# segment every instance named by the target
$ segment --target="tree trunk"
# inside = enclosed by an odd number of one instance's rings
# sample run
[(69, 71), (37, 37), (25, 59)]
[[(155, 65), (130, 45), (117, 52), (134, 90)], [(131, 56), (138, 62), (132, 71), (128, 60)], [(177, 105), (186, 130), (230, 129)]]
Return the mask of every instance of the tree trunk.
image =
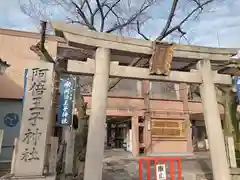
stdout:
[[(239, 123), (239, 119), (237, 111), (237, 107), (236, 94), (231, 90), (227, 90), (229, 91), (225, 91), (223, 98), (224, 98), (224, 105), (225, 117), (223, 122), (224, 128), (224, 134), (226, 137), (227, 140), (230, 136), (230, 138), (232, 137), (234, 141), (234, 146), (235, 154), (235, 158), (233, 154), (232, 155), (232, 159), (230, 156), (229, 160), (231, 161), (231, 159), (237, 161), (237, 159), (239, 159), (240, 155), (240, 142)], [(229, 157), (231, 153), (231, 147), (228, 147), (227, 150)], [(238, 161), (237, 164), (232, 164), (235, 168), (238, 163)]]
[(227, 91), (224, 95), (224, 101), (225, 99), (224, 107), (225, 113), (224, 128), (224, 132), (225, 136), (233, 136), (236, 150), (240, 151), (239, 143), (240, 143), (239, 123), (239, 119), (237, 111), (237, 107), (236, 94), (231, 91)]
[(233, 106), (232, 102), (235, 101), (233, 95), (234, 94), (230, 91), (226, 91), (228, 92), (225, 92), (223, 96), (224, 102), (224, 119), (223, 123), (224, 129), (224, 135), (227, 136), (232, 136), (234, 135), (233, 128), (233, 121), (232, 121), (236, 115), (236, 114), (234, 115), (233, 109), (232, 104)]
[(239, 124), (239, 119), (237, 111), (237, 105), (236, 96), (237, 95), (233, 94), (232, 93), (231, 98), (229, 98), (230, 103), (229, 103), (231, 106), (230, 110), (231, 114), (231, 120), (232, 124), (233, 134), (235, 144), (235, 148), (239, 153), (240, 149), (240, 141)]
[(87, 141), (88, 129), (86, 111), (86, 104), (82, 95), (81, 94), (78, 100), (79, 102), (80, 100), (80, 105), (78, 117), (79, 119), (78, 123), (78, 127), (75, 139), (74, 164), (74, 169), (73, 171), (76, 179), (83, 179), (84, 168), (85, 162), (86, 149)]

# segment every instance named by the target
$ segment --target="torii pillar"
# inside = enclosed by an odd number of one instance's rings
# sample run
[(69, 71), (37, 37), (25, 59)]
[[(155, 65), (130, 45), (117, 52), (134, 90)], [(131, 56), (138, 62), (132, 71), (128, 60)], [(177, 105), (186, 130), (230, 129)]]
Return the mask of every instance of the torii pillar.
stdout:
[(204, 116), (206, 129), (208, 137), (210, 148), (211, 161), (212, 165), (213, 173), (214, 180), (230, 180), (231, 178), (227, 159), (225, 146), (223, 133), (222, 131), (220, 115), (216, 95), (213, 79), (210, 60), (200, 60), (197, 65), (200, 74), (202, 78), (202, 83), (200, 87), (200, 92), (202, 100)]
[(104, 149), (105, 129), (106, 113), (107, 109), (108, 87), (109, 80), (110, 62), (110, 49), (103, 48), (99, 48), (96, 50), (95, 61), (95, 73), (93, 83), (92, 95), (91, 112), (89, 121), (89, 125), (87, 145), (85, 164), (84, 176), (84, 180), (102, 180), (102, 161), (104, 157)]

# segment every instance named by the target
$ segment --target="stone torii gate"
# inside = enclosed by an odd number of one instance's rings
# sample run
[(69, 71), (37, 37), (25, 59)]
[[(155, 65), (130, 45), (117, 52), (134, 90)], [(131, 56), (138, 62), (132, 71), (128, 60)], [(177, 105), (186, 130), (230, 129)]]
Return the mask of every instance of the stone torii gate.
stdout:
[[(211, 157), (214, 177), (217, 180), (230, 180), (230, 175), (227, 160), (223, 134), (218, 106), (216, 99), (215, 84), (226, 86), (231, 86), (232, 82), (230, 75), (222, 74), (218, 74), (214, 65), (223, 64), (230, 59), (231, 55), (238, 51), (234, 49), (223, 49), (176, 45), (173, 51), (173, 55), (172, 70), (168, 76), (150, 75), (149, 68), (132, 67), (119, 65), (118, 61), (123, 59), (131, 63), (133, 59), (140, 56), (149, 60), (154, 51), (153, 42), (149, 41), (123, 37), (90, 31), (83, 28), (78, 28), (72, 25), (56, 22), (52, 22), (52, 26), (55, 31), (55, 36), (60, 36), (58, 44), (59, 48), (72, 51), (78, 51), (80, 48), (87, 52), (90, 52), (90, 56), (78, 57), (74, 60), (68, 59), (67, 74), (94, 76), (92, 95), (92, 102), (88, 136), (84, 180), (102, 180), (102, 163), (104, 150), (105, 124), (107, 105), (109, 78), (120, 78), (142, 80), (160, 81), (178, 83), (201, 84), (201, 96), (204, 109), (204, 116), (209, 140)], [(44, 175), (44, 171), (46, 159), (47, 145), (50, 139), (48, 137), (51, 132), (52, 123), (51, 120), (51, 112), (54, 111), (54, 107), (44, 108), (42, 106), (47, 107), (52, 102), (54, 71), (54, 67), (53, 63), (45, 62), (41, 62), (38, 68), (32, 69), (29, 74), (27, 86), (29, 90), (26, 94), (24, 101), (23, 118), (20, 133), (19, 141), (16, 152), (16, 158), (13, 156), (14, 166), (11, 168), (15, 178), (27, 177), (30, 178), (45, 179)], [(32, 82), (35, 76), (43, 81), (45, 90), (41, 91), (39, 96), (36, 97), (30, 90), (34, 82)], [(39, 109), (41, 104), (41, 117), (31, 113), (28, 109)], [(34, 140), (38, 140), (33, 144), (28, 142), (26, 138), (26, 133), (30, 133), (31, 137), (35, 136)], [(187, 72), (175, 70), (180, 64)], [(145, 135), (150, 136), (152, 132), (148, 130)], [(32, 121), (34, 118), (38, 117), (38, 122)], [(56, 168), (53, 161), (51, 168)], [(88, 61), (78, 61), (86, 58)], [(196, 67), (197, 70), (189, 71)], [(35, 129), (34, 133), (31, 128)]]
[(92, 95), (92, 102), (91, 113), (89, 123), (89, 128), (85, 167), (84, 180), (100, 180), (102, 176), (102, 164), (104, 149), (104, 136), (105, 130), (104, 125), (106, 117), (108, 89), (108, 85), (109, 77), (113, 77), (142, 80), (163, 81), (178, 83), (200, 84), (200, 90), (204, 112), (204, 117), (209, 140), (214, 179), (219, 180), (230, 180), (230, 174), (228, 166), (224, 141), (221, 125), (220, 115), (216, 98), (215, 84), (226, 85), (231, 85), (231, 79), (230, 75), (220, 74), (212, 70), (211, 63), (216, 64), (221, 64), (229, 60), (232, 54), (236, 52), (235, 50), (230, 51), (225, 49), (203, 48), (177, 45), (173, 51), (173, 62), (181, 63), (188, 62), (188, 67), (196, 68), (197, 70), (189, 72), (173, 71), (167, 76), (150, 75), (149, 68), (144, 68), (124, 66), (119, 65), (115, 60), (120, 56), (125, 57), (135, 57), (139, 55), (150, 57), (153, 53), (153, 42), (149, 41), (121, 37), (108, 34), (94, 32), (84, 29), (80, 29), (70, 25), (54, 22), (52, 25), (57, 35), (65, 38), (69, 46), (77, 48), (96, 49), (95, 60), (88, 58), (86, 62), (73, 60), (69, 60), (67, 69), (68, 73), (79, 75), (94, 75)]

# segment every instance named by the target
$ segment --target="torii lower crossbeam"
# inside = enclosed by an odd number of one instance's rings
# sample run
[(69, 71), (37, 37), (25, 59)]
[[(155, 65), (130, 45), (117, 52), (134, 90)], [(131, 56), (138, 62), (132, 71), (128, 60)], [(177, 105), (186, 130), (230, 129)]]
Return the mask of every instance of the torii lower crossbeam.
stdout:
[[(191, 72), (171, 71), (170, 75), (168, 76), (149, 75), (149, 69), (145, 68), (136, 67), (122, 66), (118, 65), (118, 62), (111, 62), (110, 67), (110, 71), (109, 76), (112, 78), (118, 77), (126, 79), (148, 80), (153, 81), (162, 81), (167, 82), (180, 83), (184, 82), (189, 84), (193, 83), (197, 84), (201, 84), (202, 80), (201, 76), (198, 72), (198, 71)], [(67, 71), (71, 74), (81, 75), (92, 76), (95, 74), (95, 60), (89, 58), (86, 62), (82, 61), (69, 60), (68, 63)], [(230, 75), (220, 74), (215, 73), (217, 72), (212, 71), (213, 76), (213, 80), (215, 84), (227, 85), (231, 85), (232, 83), (231, 77)]]

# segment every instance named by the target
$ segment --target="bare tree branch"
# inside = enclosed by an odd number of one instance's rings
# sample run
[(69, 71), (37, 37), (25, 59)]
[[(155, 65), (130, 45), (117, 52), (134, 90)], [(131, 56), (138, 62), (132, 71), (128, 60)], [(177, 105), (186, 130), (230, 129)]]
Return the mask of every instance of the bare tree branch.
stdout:
[(201, 4), (200, 0), (193, 0), (198, 6), (198, 8), (199, 6), (202, 12), (203, 8), (201, 5)]
[(137, 23), (137, 30), (138, 34), (142, 36), (145, 40), (149, 40), (150, 39), (146, 37), (140, 30), (140, 25), (138, 20)]
[[(120, 20), (124, 21), (122, 17), (120, 17), (114, 10), (113, 12), (113, 7), (110, 7), (110, 6), (106, 4), (105, 6), (109, 9), (109, 12), (111, 12), (116, 18), (116, 22), (119, 26), (121, 24)], [(121, 30), (124, 28), (121, 28), (117, 29), (121, 32)], [(105, 17), (105, 19), (106, 19), (106, 18)], [(109, 13), (108, 13), (108, 14), (109, 14)]]
[(152, 5), (153, 1), (148, 2), (145, 6), (146, 1), (145, 1), (138, 12), (135, 13), (128, 19), (123, 23), (121, 24), (116, 24), (111, 28), (104, 32), (109, 33), (110, 33), (119, 29), (121, 29), (130, 24), (136, 20), (137, 20), (138, 17)]
[[(86, 3), (89, 11), (91, 15), (92, 17), (93, 15), (92, 8), (91, 7), (88, 1), (89, 0), (86, 0)], [(93, 25), (92, 23), (91, 25)]]
[(113, 8), (122, 0), (117, 0), (111, 7), (107, 6), (109, 9), (105, 14), (104, 16), (104, 20), (105, 20), (109, 13), (112, 12), (113, 12)]
[(71, 1), (72, 3), (75, 7), (78, 13), (81, 17), (85, 23), (88, 28), (89, 26), (89, 29), (96, 31), (96, 28), (90, 23), (85, 15), (85, 14), (82, 10), (82, 8), (78, 6), (75, 2)]
[(166, 23), (165, 26), (160, 35), (157, 39), (163, 39), (165, 36), (165, 34), (168, 30), (172, 22), (176, 9), (178, 2), (178, 0), (173, 0), (172, 7), (170, 12)]
[(191, 43), (189, 39), (184, 35), (181, 35), (179, 42), (179, 44), (182, 38), (184, 38), (187, 42), (189, 46)]
[[(99, 7), (96, 7), (95, 10), (94, 10), (92, 15), (91, 16), (91, 20), (93, 26), (94, 24), (94, 19), (96, 15), (99, 11), (100, 10)], [(107, 0), (106, 0), (101, 4), (100, 8), (101, 6), (103, 8), (106, 4)]]
[(103, 8), (99, 0), (96, 0), (97, 5), (101, 15), (101, 23), (100, 32), (103, 32), (104, 26), (104, 21), (105, 23), (104, 18)]
[(157, 36), (157, 40), (161, 41), (162, 40), (167, 36), (173, 32), (180, 29), (183, 24), (196, 12), (200, 9), (201, 9), (206, 5), (212, 2), (213, 2), (213, 0), (209, 0), (205, 2), (200, 5), (199, 5), (188, 14), (179, 24), (173, 27), (165, 33), (165, 36), (161, 36), (161, 34), (158, 38)]
[[(133, 7), (132, 9), (131, 5), (134, 4), (131, 0), (127, 1), (128, 5), (128, 9), (122, 9), (124, 6), (125, 0), (95, 0), (95, 4), (88, 0), (75, 1), (73, 0), (52, 0), (55, 4), (60, 5), (63, 9), (69, 13), (77, 13), (75, 18), (68, 16), (68, 23), (77, 23), (85, 26), (92, 30), (97, 31), (109, 33), (117, 31), (121, 33), (128, 31), (134, 31), (138, 33), (141, 37), (147, 40), (149, 39), (144, 33), (140, 31), (140, 26), (145, 20), (141, 19), (146, 17), (148, 9), (155, 4), (156, 0), (139, 0), (137, 6), (141, 2), (140, 6), (133, 13), (129, 13), (126, 11), (132, 12)], [(189, 0), (186, 2), (195, 2), (193, 3), (187, 3), (187, 5), (196, 6), (185, 18), (176, 25), (172, 26), (174, 18), (177, 13), (177, 8), (180, 2), (179, 0), (172, 0), (172, 5), (170, 11), (169, 11), (167, 20), (160, 34), (157, 38), (157, 40), (162, 40), (171, 34), (175, 31), (181, 33), (181, 38), (185, 38), (185, 33), (182, 29), (182, 25), (192, 17), (191, 19), (195, 19), (191, 16), (198, 16), (203, 10), (204, 6), (215, 0)], [(27, 0), (29, 3), (29, 8), (21, 6), (22, 10), (27, 14), (32, 17), (39, 12), (32, 9), (30, 7), (40, 6), (36, 1), (32, 2), (32, 0)], [(95, 20), (96, 18), (100, 18), (100, 25)], [(46, 1), (38, 0), (42, 3), (50, 4)], [(55, 5), (51, 1), (50, 6)], [(74, 6), (75, 12), (72, 11)], [(112, 23), (113, 27), (109, 27)]]
[(85, 3), (88, 3), (88, 0), (84, 0), (81, 4), (80, 9), (82, 10), (84, 7)]
[(94, 19), (99, 10), (99, 8), (96, 8), (91, 16), (91, 20), (90, 21), (93, 26), (94, 26)]
[[(121, 33), (126, 31), (129, 27), (136, 32), (143, 38), (146, 40), (150, 39), (142, 32), (140, 27), (145, 23), (147, 12), (149, 8), (153, 6), (156, 0), (137, 0), (142, 3), (140, 5), (132, 14), (131, 8), (132, 1), (128, 0), (128, 6), (130, 13), (128, 14), (125, 9), (121, 9), (124, 7), (124, 0), (106, 0), (102, 1), (98, 0), (95, 0), (95, 4), (90, 2), (90, 0), (82, 0), (77, 2), (73, 0), (52, 0), (59, 4), (66, 11), (72, 12), (74, 7), (76, 18), (71, 18), (70, 15), (67, 19), (69, 23), (80, 24), (87, 27), (91, 30), (103, 32), (110, 33), (117, 31)], [(196, 7), (181, 20), (177, 25), (173, 26), (173, 20), (177, 13), (177, 8), (179, 4), (180, 0), (172, 0), (172, 5), (165, 25), (156, 40), (160, 41), (174, 32), (180, 33), (180, 39), (183, 38), (189, 42), (185, 35), (187, 33), (182, 29), (182, 25), (187, 21), (193, 16), (198, 16), (203, 10), (204, 6), (214, 1), (215, 0), (188, 0), (188, 2), (195, 2), (191, 5), (196, 5)], [(31, 8), (31, 12), (27, 12), (27, 8), (22, 8), (26, 14), (32, 17), (37, 12), (33, 12), (34, 8)], [(30, 8), (36, 6), (32, 1), (32, 0), (28, 0)], [(100, 18), (100, 28), (98, 22), (94, 23), (96, 18)], [(129, 65), (131, 66), (135, 66), (135, 63)], [(113, 26), (109, 28), (112, 23)], [(145, 20), (142, 19), (144, 16)]]

